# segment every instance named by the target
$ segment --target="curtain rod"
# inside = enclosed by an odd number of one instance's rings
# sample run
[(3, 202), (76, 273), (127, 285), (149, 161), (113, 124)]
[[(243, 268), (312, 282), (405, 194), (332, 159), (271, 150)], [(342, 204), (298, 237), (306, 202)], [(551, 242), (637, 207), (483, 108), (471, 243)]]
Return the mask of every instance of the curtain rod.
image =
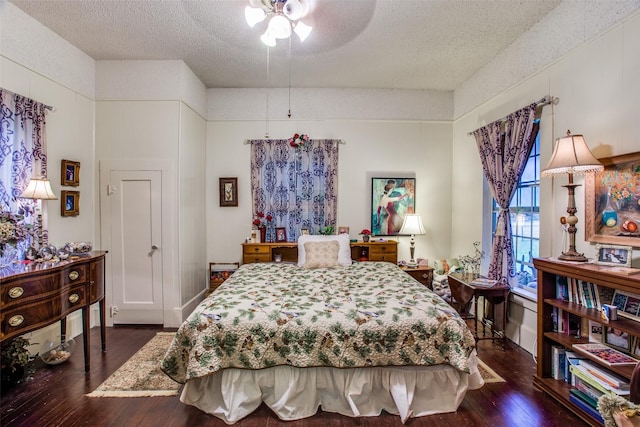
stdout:
[[(547, 95), (535, 103), (537, 108), (546, 105), (552, 104), (556, 105), (558, 103), (559, 99), (559, 98), (548, 95)], [(499, 121), (504, 122), (502, 121), (506, 121), (507, 117), (508, 116), (506, 116), (492, 122), (491, 123)], [(473, 132), (468, 132), (467, 135), (469, 136), (473, 135)]]
[[(245, 139), (243, 143), (243, 145), (247, 145), (251, 144), (251, 141), (256, 140), (261, 140), (259, 139)], [(346, 145), (346, 141), (342, 140), (343, 139), (339, 139), (337, 140), (340, 145)], [(267, 139), (262, 139), (265, 140), (280, 140), (277, 138), (265, 138)], [(289, 138), (281, 138), (285, 140)], [(328, 139), (333, 139), (331, 138), (325, 138)]]

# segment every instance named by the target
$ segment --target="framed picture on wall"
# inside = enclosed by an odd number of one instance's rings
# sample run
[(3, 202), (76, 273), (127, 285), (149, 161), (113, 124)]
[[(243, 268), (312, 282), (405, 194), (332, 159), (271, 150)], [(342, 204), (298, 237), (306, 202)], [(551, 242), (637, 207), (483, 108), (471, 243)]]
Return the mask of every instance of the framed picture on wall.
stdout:
[(61, 216), (79, 216), (79, 203), (80, 191), (70, 191), (62, 190), (61, 193)]
[(640, 246), (640, 192), (640, 152), (598, 159), (605, 167), (604, 171), (593, 174), (585, 174), (585, 239), (591, 242), (617, 245)]
[(61, 186), (78, 186), (79, 184), (80, 162), (77, 162), (63, 159), (61, 162)]
[(403, 223), (405, 214), (415, 213), (415, 194), (416, 178), (390, 178), (372, 178), (371, 191), (371, 231), (373, 235), (398, 235)]
[(238, 201), (237, 178), (235, 177), (227, 177), (223, 178), (219, 178), (220, 207), (224, 207), (229, 206), (234, 207), (238, 207)]

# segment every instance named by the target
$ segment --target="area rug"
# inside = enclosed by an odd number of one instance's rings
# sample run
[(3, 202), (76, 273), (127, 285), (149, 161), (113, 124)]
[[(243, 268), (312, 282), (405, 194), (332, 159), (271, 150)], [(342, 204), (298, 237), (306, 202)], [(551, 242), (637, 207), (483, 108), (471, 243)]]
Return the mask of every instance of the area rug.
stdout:
[(175, 334), (171, 332), (159, 332), (95, 390), (86, 396), (93, 397), (139, 397), (162, 396), (173, 396), (177, 395), (182, 385), (174, 381), (160, 370), (160, 362), (169, 346)]
[(505, 382), (505, 380), (501, 377), (481, 360), (478, 358), (478, 368), (483, 379), (485, 383), (494, 383)]

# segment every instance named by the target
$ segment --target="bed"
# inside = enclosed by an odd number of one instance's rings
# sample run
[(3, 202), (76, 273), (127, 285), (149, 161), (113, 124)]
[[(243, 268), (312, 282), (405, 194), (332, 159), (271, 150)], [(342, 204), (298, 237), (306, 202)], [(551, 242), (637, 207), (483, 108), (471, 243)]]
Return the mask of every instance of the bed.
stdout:
[(483, 383), (477, 368), (474, 338), (465, 323), (456, 312), (438, 296), (389, 262), (363, 262), (337, 268), (306, 268), (297, 264), (275, 263), (245, 264), (199, 305), (180, 327), (162, 362), (162, 370), (176, 381), (185, 384), (180, 399), (232, 425), (265, 403), (283, 420), (294, 420), (312, 416), (320, 407), (324, 410), (354, 417), (379, 415), (382, 410), (399, 415), (403, 422), (412, 417), (455, 411), (469, 389), (479, 388)]

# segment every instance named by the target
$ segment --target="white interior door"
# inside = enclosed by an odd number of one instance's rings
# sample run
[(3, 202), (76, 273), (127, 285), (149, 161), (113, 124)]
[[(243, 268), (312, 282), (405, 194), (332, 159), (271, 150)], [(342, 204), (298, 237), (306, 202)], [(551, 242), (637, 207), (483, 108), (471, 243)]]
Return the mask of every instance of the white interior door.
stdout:
[(153, 170), (135, 171), (111, 170), (108, 190), (111, 231), (112, 308), (113, 324), (163, 324), (162, 229), (162, 172)]

